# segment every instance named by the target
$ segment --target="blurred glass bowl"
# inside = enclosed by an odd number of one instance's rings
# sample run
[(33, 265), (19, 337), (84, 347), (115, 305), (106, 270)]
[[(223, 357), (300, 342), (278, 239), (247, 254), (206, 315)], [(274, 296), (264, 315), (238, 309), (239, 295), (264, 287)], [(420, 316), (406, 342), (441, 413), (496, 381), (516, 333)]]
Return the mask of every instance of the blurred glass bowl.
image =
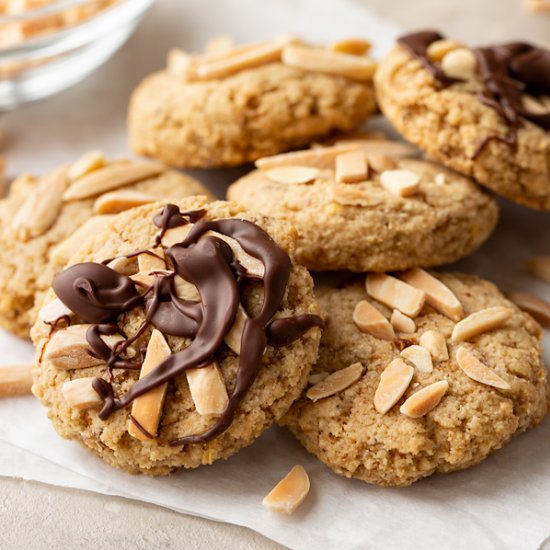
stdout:
[(51, 95), (77, 83), (107, 60), (128, 38), (154, 0), (59, 0), (55, 2), (44, 0), (16, 0), (23, 6), (43, 6), (18, 13), (0, 15), (0, 110), (9, 110), (21, 104)]

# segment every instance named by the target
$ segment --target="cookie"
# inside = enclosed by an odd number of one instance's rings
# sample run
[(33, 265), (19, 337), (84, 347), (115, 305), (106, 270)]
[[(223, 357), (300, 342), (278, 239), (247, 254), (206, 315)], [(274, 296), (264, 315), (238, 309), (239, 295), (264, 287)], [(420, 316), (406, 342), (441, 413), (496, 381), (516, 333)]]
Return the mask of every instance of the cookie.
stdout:
[(113, 466), (135, 473), (163, 475), (181, 467), (192, 468), (228, 457), (247, 446), (286, 411), (303, 390), (318, 350), (321, 320), (308, 271), (291, 262), (294, 229), (282, 222), (252, 215), (235, 204), (219, 202), (208, 204), (204, 197), (182, 200), (173, 204), (157, 203), (133, 209), (112, 220), (109, 229), (92, 239), (71, 259), (71, 265), (54, 278), (53, 289), (45, 299), (46, 308), (57, 311), (57, 319), (36, 323), (31, 334), (37, 347), (33, 392), (49, 410), (49, 416), (61, 436), (78, 441)]
[(210, 167), (239, 165), (253, 161), (260, 157), (307, 145), (334, 132), (355, 129), (376, 110), (372, 79), (376, 64), (359, 49), (360, 55), (347, 54), (345, 45), (330, 49), (308, 47), (299, 41), (286, 37), (269, 42), (232, 47), (222, 52), (191, 56), (179, 50), (170, 52), (167, 68), (146, 78), (132, 94), (129, 111), (129, 130), (131, 145), (137, 153), (157, 158), (171, 165), (181, 167)]
[(400, 280), (384, 275), (369, 275), (367, 296), (363, 280), (337, 288), (322, 288), (317, 296), (326, 313), (326, 324), (321, 343), (319, 360), (311, 374), (313, 384), (282, 420), (307, 449), (340, 475), (386, 486), (404, 486), (429, 475), (463, 469), (477, 464), (515, 435), (538, 424), (547, 411), (547, 377), (541, 356), (541, 328), (533, 319), (506, 300), (494, 285), (475, 276), (456, 274), (433, 274), (417, 269), (398, 275)]
[(494, 200), (471, 180), (441, 166), (427, 161), (386, 156), (380, 153), (410, 153), (410, 148), (401, 143), (365, 140), (361, 146), (351, 143), (324, 149), (320, 148), (262, 159), (256, 163), (261, 168), (241, 178), (229, 188), (227, 197), (264, 214), (289, 220), (298, 230), (296, 259), (308, 268), (316, 270), (389, 271), (406, 269), (418, 266), (428, 267), (452, 262), (472, 253), (489, 237), (497, 222), (498, 208)]
[(375, 79), (378, 100), (382, 110), (403, 136), (446, 165), (469, 176), (508, 199), (535, 209), (550, 210), (550, 78), (550, 51), (524, 43), (512, 43), (474, 49), (444, 38), (436, 32), (419, 32), (402, 37), (395, 48), (380, 64)]
[(87, 236), (100, 232), (116, 212), (135, 205), (171, 197), (180, 198), (196, 194), (211, 195), (202, 185), (190, 177), (169, 170), (158, 164), (120, 160), (107, 161), (100, 152), (93, 152), (85, 155), (74, 163), (55, 170), (39, 179), (25, 173), (13, 182), (8, 197), (0, 201), (0, 238), (2, 242), (0, 253), (0, 326), (26, 338), (37, 314), (36, 304), (50, 285), (53, 275), (63, 267), (69, 258)]

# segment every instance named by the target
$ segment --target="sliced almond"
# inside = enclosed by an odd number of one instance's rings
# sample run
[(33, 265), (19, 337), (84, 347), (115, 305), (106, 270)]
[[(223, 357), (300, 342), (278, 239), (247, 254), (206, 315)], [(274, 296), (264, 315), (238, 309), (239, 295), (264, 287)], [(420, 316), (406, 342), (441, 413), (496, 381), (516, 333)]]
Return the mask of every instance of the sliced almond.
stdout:
[(71, 317), (74, 313), (57, 298), (40, 308), (38, 315), (39, 320), (45, 323), (54, 323), (60, 319), (64, 317)]
[(367, 292), (371, 297), (393, 309), (397, 309), (409, 317), (416, 317), (424, 305), (426, 296), (424, 291), (417, 289), (406, 283), (394, 277), (384, 274), (369, 273), (367, 276), (366, 285)]
[(130, 276), (137, 272), (137, 261), (135, 257), (129, 257), (122, 256), (114, 259), (107, 264), (107, 268), (108, 267), (119, 273)]
[(428, 58), (432, 61), (436, 62), (440, 62), (448, 53), (454, 50), (465, 47), (463, 43), (457, 41), (446, 39), (441, 39), (433, 42), (428, 46), (427, 51)]
[(314, 167), (302, 166), (281, 166), (283, 167), (273, 168), (264, 172), (265, 176), (277, 183), (292, 185), (305, 184), (313, 182), (319, 176), (319, 169)]
[(186, 52), (178, 48), (173, 48), (169, 50), (167, 57), (167, 72), (174, 76), (186, 79), (192, 78), (194, 69), (192, 56)]
[(310, 482), (306, 470), (300, 465), (296, 465), (290, 471), (269, 493), (263, 500), (263, 506), (272, 511), (289, 515), (293, 513), (306, 497), (310, 488)]
[(446, 76), (466, 80), (472, 79), (475, 75), (477, 64), (476, 58), (471, 50), (466, 48), (458, 48), (450, 51), (444, 55), (441, 61), (441, 67)]
[(235, 354), (240, 355), (242, 334), (244, 329), (245, 324), (248, 318), (247, 314), (243, 307), (239, 304), (236, 315), (235, 320), (233, 325), (226, 335), (224, 341), (226, 344)]
[(481, 383), (504, 390), (510, 389), (510, 385), (499, 376), (495, 372), (480, 361), (468, 346), (460, 346), (456, 352), (456, 359), (459, 366), (469, 378)]
[[(167, 386), (167, 384), (163, 384), (136, 398), (133, 402), (131, 412), (131, 417), (128, 423), (128, 433), (135, 438), (142, 441), (146, 441), (156, 437), (164, 402)], [(165, 359), (171, 355), (171, 350), (162, 333), (155, 329), (152, 333), (148, 344), (147, 349), (140, 373), (140, 379), (156, 369)]]
[(188, 224), (176, 227), (167, 230), (162, 238), (162, 244), (167, 248), (180, 243), (184, 241), (193, 226), (192, 224)]
[(91, 217), (87, 220), (75, 231), (66, 239), (52, 249), (50, 258), (55, 264), (63, 265), (67, 263), (71, 257), (75, 254), (85, 241), (108, 228), (108, 226), (114, 217), (114, 215), (100, 215)]
[(176, 294), (179, 298), (183, 300), (200, 301), (200, 294), (196, 286), (180, 277), (177, 274), (174, 278), (174, 282)]
[(449, 288), (436, 278), (421, 268), (414, 268), (399, 275), (400, 278), (412, 286), (425, 292), (426, 296), (426, 302), (436, 310), (455, 321), (462, 319), (464, 314), (462, 305), (456, 296)]
[(426, 330), (420, 337), (419, 344), (428, 350), (433, 360), (438, 361), (445, 361), (449, 359), (449, 356), (445, 337), (441, 332), (434, 330)]
[(527, 268), (531, 275), (545, 282), (550, 283), (550, 256), (539, 256), (537, 257), (533, 257), (528, 260), (526, 264)]
[(399, 400), (407, 390), (414, 374), (414, 369), (400, 358), (396, 358), (385, 368), (380, 377), (380, 381), (374, 396), (374, 404), (377, 411), (382, 414), (386, 414)]
[(412, 345), (401, 351), (400, 355), (412, 363), (417, 368), (419, 372), (426, 373), (432, 372), (433, 368), (432, 358), (429, 351), (425, 347), (418, 345)]
[(138, 262), (138, 267), (140, 272), (148, 273), (161, 270), (166, 270), (166, 264), (164, 258), (164, 251), (160, 248), (155, 248), (145, 253), (139, 254), (137, 258)]
[(391, 324), (396, 331), (410, 334), (416, 332), (416, 325), (413, 319), (405, 315), (398, 310), (394, 309), (390, 320)]
[(338, 205), (347, 206), (367, 206), (373, 204), (373, 197), (372, 192), (370, 193), (363, 186), (349, 185), (334, 185), (330, 187), (330, 194), (332, 201)]
[(352, 152), (342, 153), (336, 157), (336, 180), (343, 183), (356, 183), (367, 179), (367, 164), (365, 154), (361, 151), (350, 151)]
[(282, 52), (282, 60), (284, 64), (304, 70), (332, 74), (346, 77), (354, 80), (365, 81), (371, 81), (374, 75), (376, 68), (376, 63), (368, 57), (359, 56), (319, 49), (310, 48), (304, 46), (292, 45), (284, 48)]
[(209, 40), (206, 44), (205, 48), (205, 52), (211, 54), (217, 54), (230, 52), (234, 49), (236, 45), (233, 36), (227, 34), (217, 36)]
[(382, 313), (366, 300), (362, 300), (355, 307), (353, 315), (353, 320), (361, 332), (369, 333), (377, 338), (390, 341), (395, 340), (396, 336), (392, 325), (382, 314)]
[(514, 311), (512, 308), (498, 306), (481, 310), (473, 313), (455, 325), (451, 338), (452, 342), (460, 342), (468, 340), (478, 335), (503, 326), (512, 316)]
[(93, 211), (98, 214), (116, 214), (132, 208), (158, 200), (159, 199), (147, 194), (130, 190), (122, 190), (120, 191), (115, 191), (103, 194), (96, 199), (93, 206)]
[(533, 294), (526, 292), (512, 292), (506, 296), (521, 309), (527, 312), (543, 326), (550, 326), (550, 303), (543, 299)]
[(449, 386), (447, 381), (443, 380), (430, 384), (412, 395), (401, 405), (400, 410), (401, 413), (411, 418), (419, 418), (424, 416), (427, 414), (437, 406), (447, 391)]
[(12, 227), (18, 239), (22, 241), (27, 241), (32, 238), (38, 237), (44, 233), (53, 225), (57, 218), (62, 206), (62, 197), (69, 182), (66, 167), (62, 167), (43, 178), (17, 211), (12, 221)]
[(334, 42), (328, 46), (328, 49), (337, 53), (341, 53), (353, 55), (367, 55), (371, 47), (371, 43), (367, 40), (359, 38), (350, 38)]
[(363, 371), (363, 367), (361, 363), (355, 363), (347, 367), (332, 373), (325, 378), (308, 389), (305, 396), (315, 402), (319, 400), (333, 395), (346, 389), (358, 380), (361, 376)]
[(392, 158), (385, 154), (371, 153), (367, 155), (368, 164), (370, 168), (379, 173), (390, 170), (395, 170), (398, 166), (397, 162)]
[(0, 397), (6, 397), (29, 394), (31, 393), (32, 381), (32, 365), (0, 365)]
[(401, 197), (409, 197), (418, 193), (420, 188), (420, 176), (412, 171), (396, 169), (397, 170), (386, 170), (380, 174), (380, 182), (384, 188), (394, 195)]
[(120, 163), (109, 165), (94, 171), (82, 177), (75, 182), (67, 189), (63, 195), (63, 200), (68, 201), (80, 200), (100, 195), (109, 191), (157, 176), (165, 169), (162, 165), (153, 163), (134, 162), (132, 163)]
[(225, 383), (216, 362), (204, 367), (189, 369), (186, 371), (186, 375), (191, 395), (197, 411), (201, 415), (221, 415), (227, 407), (229, 401)]
[(71, 165), (68, 172), (68, 176), (72, 182), (93, 171), (103, 167), (106, 163), (106, 159), (101, 151), (95, 150), (86, 153)]
[(100, 406), (104, 401), (94, 389), (92, 384), (96, 377), (86, 377), (65, 382), (62, 387), (61, 391), (66, 401), (70, 407), (79, 410), (86, 410)]

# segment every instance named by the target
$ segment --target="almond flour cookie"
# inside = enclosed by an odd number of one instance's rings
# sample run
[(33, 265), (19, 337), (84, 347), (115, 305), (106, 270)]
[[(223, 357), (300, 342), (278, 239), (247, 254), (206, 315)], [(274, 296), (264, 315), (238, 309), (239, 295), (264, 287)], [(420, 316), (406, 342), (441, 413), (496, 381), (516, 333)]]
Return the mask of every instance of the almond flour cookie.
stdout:
[(231, 45), (216, 46), (216, 52), (210, 47), (206, 54), (191, 56), (180, 50), (170, 51), (167, 68), (150, 76), (141, 83), (132, 96), (129, 111), (129, 129), (131, 145), (137, 153), (157, 158), (171, 165), (181, 167), (210, 167), (238, 165), (253, 161), (260, 157), (307, 145), (334, 132), (354, 129), (376, 110), (372, 79), (376, 64), (367, 56), (369, 43), (365, 41), (341, 42), (325, 49), (309, 47), (296, 39), (285, 37), (269, 42), (235, 47)]
[[(261, 159), (256, 163), (259, 168), (237, 181), (227, 190), (229, 198), (263, 214), (288, 219), (298, 230), (296, 259), (308, 268), (316, 270), (389, 271), (421, 266), (434, 266), (452, 262), (472, 253), (489, 237), (497, 222), (498, 208), (494, 200), (471, 180), (434, 163), (394, 156), (411, 152), (409, 147), (401, 143), (366, 140), (361, 146), (357, 142), (323, 149), (319, 148)], [(382, 153), (394, 154), (393, 158)]]
[(312, 281), (306, 269), (293, 264), (291, 257), (295, 230), (283, 222), (254, 216), (233, 203), (219, 202), (208, 204), (203, 196), (171, 204), (157, 203), (133, 209), (117, 217), (106, 231), (91, 240), (71, 259), (70, 265), (53, 279), (53, 290), (46, 296), (45, 305), (59, 317), (48, 324), (38, 320), (31, 333), (37, 348), (33, 392), (49, 410), (49, 415), (60, 436), (78, 441), (112, 465), (133, 473), (164, 475), (180, 467), (192, 468), (228, 457), (249, 444), (285, 413), (304, 388), (317, 354), (322, 323), (312, 289)]
[(0, 253), (0, 326), (26, 338), (37, 314), (36, 304), (50, 285), (53, 275), (63, 267), (71, 256), (86, 238), (103, 230), (116, 213), (128, 208), (156, 200), (173, 197), (177, 199), (196, 194), (209, 195), (208, 191), (192, 178), (167, 169), (158, 164), (120, 160), (108, 161), (97, 151), (85, 155), (74, 163), (55, 170), (39, 179), (25, 173), (15, 180), (6, 199), (0, 201), (0, 238), (2, 242)]
[(402, 134), (437, 160), (473, 178), (506, 198), (535, 209), (550, 210), (550, 69), (550, 51), (523, 43), (513, 43), (474, 49), (444, 38), (436, 32), (419, 32), (400, 38), (397, 46), (380, 64), (375, 79), (378, 100), (384, 113)]
[(434, 473), (460, 470), (477, 464), (516, 434), (537, 425), (544, 418), (547, 408), (547, 374), (541, 358), (541, 329), (535, 321), (504, 298), (494, 285), (473, 276), (456, 274), (433, 274), (417, 269), (396, 275), (399, 279), (385, 275), (368, 274), (366, 293), (363, 280), (340, 288), (322, 288), (317, 295), (326, 315), (319, 360), (310, 377), (311, 386), (283, 420), (304, 446), (338, 474), (388, 486), (404, 486)]

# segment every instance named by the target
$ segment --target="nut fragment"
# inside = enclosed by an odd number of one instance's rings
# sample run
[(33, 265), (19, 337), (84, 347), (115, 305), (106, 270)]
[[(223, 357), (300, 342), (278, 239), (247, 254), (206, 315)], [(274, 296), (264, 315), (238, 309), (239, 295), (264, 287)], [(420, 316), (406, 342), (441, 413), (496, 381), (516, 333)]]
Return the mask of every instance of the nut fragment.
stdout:
[(158, 247), (146, 252), (139, 254), (137, 258), (138, 262), (138, 267), (140, 272), (149, 273), (160, 270), (166, 270), (166, 264), (164, 258), (164, 253), (162, 248)]
[(340, 154), (336, 158), (336, 180), (343, 183), (356, 183), (367, 179), (367, 164), (365, 154), (360, 150)]
[(506, 323), (512, 316), (514, 310), (511, 308), (498, 306), (481, 310), (473, 313), (455, 325), (451, 338), (452, 342), (460, 342), (468, 340), (478, 335), (500, 327)]
[(409, 197), (419, 192), (420, 186), (420, 177), (415, 173), (409, 170), (404, 170), (396, 169), (394, 170), (386, 170), (380, 174), (380, 184), (391, 193), (400, 197)]
[(384, 274), (368, 273), (366, 281), (366, 286), (367, 292), (371, 297), (393, 309), (397, 309), (409, 317), (415, 317), (421, 310), (424, 305), (426, 294), (421, 290), (417, 289), (406, 283), (394, 277)]
[(87, 174), (95, 170), (104, 167), (106, 162), (102, 152), (95, 150), (96, 151), (91, 151), (85, 154), (71, 165), (68, 172), (68, 176), (72, 182)]
[(167, 72), (173, 76), (180, 77), (187, 79), (191, 77), (193, 72), (193, 63), (192, 56), (179, 48), (173, 48), (169, 50), (167, 57)]
[(136, 191), (126, 190), (109, 192), (98, 197), (94, 203), (93, 207), (93, 211), (98, 214), (115, 214), (148, 203), (153, 202), (158, 199), (150, 195)]
[(412, 345), (402, 350), (400, 355), (412, 363), (417, 368), (419, 372), (427, 373), (432, 372), (433, 368), (432, 358), (429, 351), (425, 347), (418, 345)]
[(452, 50), (445, 54), (441, 61), (441, 67), (446, 76), (465, 80), (469, 80), (473, 78), (476, 72), (477, 62), (472, 51), (466, 48), (458, 48)]
[(363, 371), (363, 367), (361, 363), (355, 363), (347, 367), (332, 373), (325, 378), (308, 389), (306, 396), (314, 402), (333, 395), (346, 389), (358, 380), (361, 376)]
[(103, 400), (91, 385), (95, 377), (85, 377), (65, 382), (63, 385), (61, 390), (63, 395), (69, 406), (78, 410), (84, 410), (94, 408), (102, 404)]
[(445, 361), (449, 359), (448, 351), (445, 337), (441, 332), (434, 330), (428, 330), (421, 335), (419, 342), (420, 345), (428, 350), (433, 360), (438, 361)]
[(338, 205), (347, 206), (368, 206), (374, 201), (372, 194), (361, 185), (334, 185), (330, 187), (330, 194), (332, 201)]
[(371, 43), (367, 40), (359, 38), (351, 38), (338, 41), (331, 44), (328, 47), (329, 50), (339, 53), (343, 53), (353, 55), (366, 55), (369, 51), (371, 47)]
[(193, 226), (192, 224), (188, 224), (175, 227), (167, 230), (162, 238), (162, 244), (167, 248), (182, 242), (187, 236), (187, 235)]
[(437, 406), (447, 391), (449, 386), (447, 381), (443, 380), (430, 384), (412, 395), (401, 405), (400, 410), (401, 413), (411, 418), (419, 418), (424, 416)]
[[(128, 423), (128, 433), (135, 438), (142, 441), (146, 441), (156, 437), (165, 397), (167, 384), (163, 384), (138, 397), (133, 401), (130, 419)], [(140, 379), (147, 375), (159, 366), (167, 357), (171, 355), (171, 350), (161, 332), (155, 329), (152, 333), (148, 344), (147, 349), (140, 373)]]
[(319, 169), (314, 167), (302, 166), (281, 166), (283, 167), (273, 168), (264, 172), (265, 176), (277, 183), (292, 185), (293, 184), (306, 184), (315, 180), (319, 174)]
[(537, 256), (529, 259), (526, 264), (527, 269), (531, 275), (545, 282), (550, 283), (550, 256)]
[(374, 396), (374, 404), (377, 411), (382, 414), (386, 414), (399, 400), (403, 395), (409, 386), (414, 373), (414, 369), (400, 358), (396, 358), (385, 368), (380, 377), (380, 381)]
[(248, 318), (247, 314), (243, 307), (239, 304), (233, 325), (226, 335), (224, 341), (226, 344), (235, 354), (240, 355), (242, 334), (244, 329), (245, 324)]
[(533, 294), (526, 292), (512, 292), (506, 296), (521, 309), (527, 312), (541, 324), (544, 326), (550, 326), (550, 303), (543, 299)]
[(230, 51), (235, 48), (235, 42), (233, 36), (227, 34), (223, 34), (225, 35), (220, 35), (213, 38), (208, 41), (205, 46), (205, 52), (209, 54), (215, 54), (226, 53)]
[(510, 389), (510, 385), (499, 376), (495, 372), (480, 361), (469, 347), (465, 345), (458, 347), (456, 354), (456, 359), (459, 366), (467, 376), (476, 381), (490, 386), (505, 390)]
[(395, 160), (389, 156), (385, 154), (375, 153), (371, 153), (367, 155), (368, 164), (370, 168), (379, 173), (390, 170), (395, 170), (398, 166)]
[(442, 39), (431, 43), (427, 48), (427, 52), (428, 58), (432, 61), (436, 62), (440, 62), (448, 53), (454, 50), (465, 47), (463, 43), (457, 41), (446, 39)]
[(353, 320), (361, 332), (369, 333), (376, 337), (384, 340), (393, 341), (396, 337), (392, 324), (382, 315), (382, 313), (366, 300), (362, 300), (355, 307), (353, 315)]
[(436, 278), (421, 268), (414, 268), (399, 275), (400, 278), (412, 286), (426, 292), (426, 302), (436, 310), (455, 321), (459, 321), (463, 316), (463, 310), (462, 305), (456, 296), (449, 288)]
[(121, 256), (110, 261), (106, 266), (122, 274), (130, 276), (137, 272), (137, 262), (135, 257), (129, 257)]
[(96, 196), (118, 188), (150, 178), (158, 176), (164, 169), (162, 165), (153, 163), (136, 162), (132, 163), (120, 163), (109, 165), (94, 171), (82, 177), (75, 182), (67, 189), (63, 195), (63, 200), (67, 201), (80, 200)]
[(0, 365), (0, 397), (5, 397), (29, 394), (31, 393), (32, 379), (31, 368), (32, 370), (32, 365)]
[(416, 325), (413, 319), (409, 318), (398, 310), (394, 309), (390, 320), (391, 324), (395, 330), (400, 332), (407, 333), (414, 333), (416, 330)]
[(237, 240), (220, 233), (209, 231), (204, 234), (207, 235), (211, 235), (225, 241), (231, 248), (235, 258), (238, 262), (250, 275), (254, 275), (261, 278), (264, 274), (265, 269), (263, 263), (257, 258), (249, 254), (245, 251)]
[(60, 319), (64, 317), (69, 317), (73, 315), (73, 312), (62, 302), (57, 297), (55, 299), (42, 307), (39, 312), (38, 315), (39, 320), (45, 323), (54, 323)]
[(290, 471), (269, 493), (263, 500), (262, 505), (272, 511), (289, 515), (293, 513), (306, 497), (310, 488), (310, 482), (306, 470), (300, 465), (295, 465)]
[(216, 362), (204, 367), (189, 369), (186, 371), (186, 375), (191, 395), (197, 411), (201, 415), (221, 415), (226, 408), (229, 401), (225, 384)]

